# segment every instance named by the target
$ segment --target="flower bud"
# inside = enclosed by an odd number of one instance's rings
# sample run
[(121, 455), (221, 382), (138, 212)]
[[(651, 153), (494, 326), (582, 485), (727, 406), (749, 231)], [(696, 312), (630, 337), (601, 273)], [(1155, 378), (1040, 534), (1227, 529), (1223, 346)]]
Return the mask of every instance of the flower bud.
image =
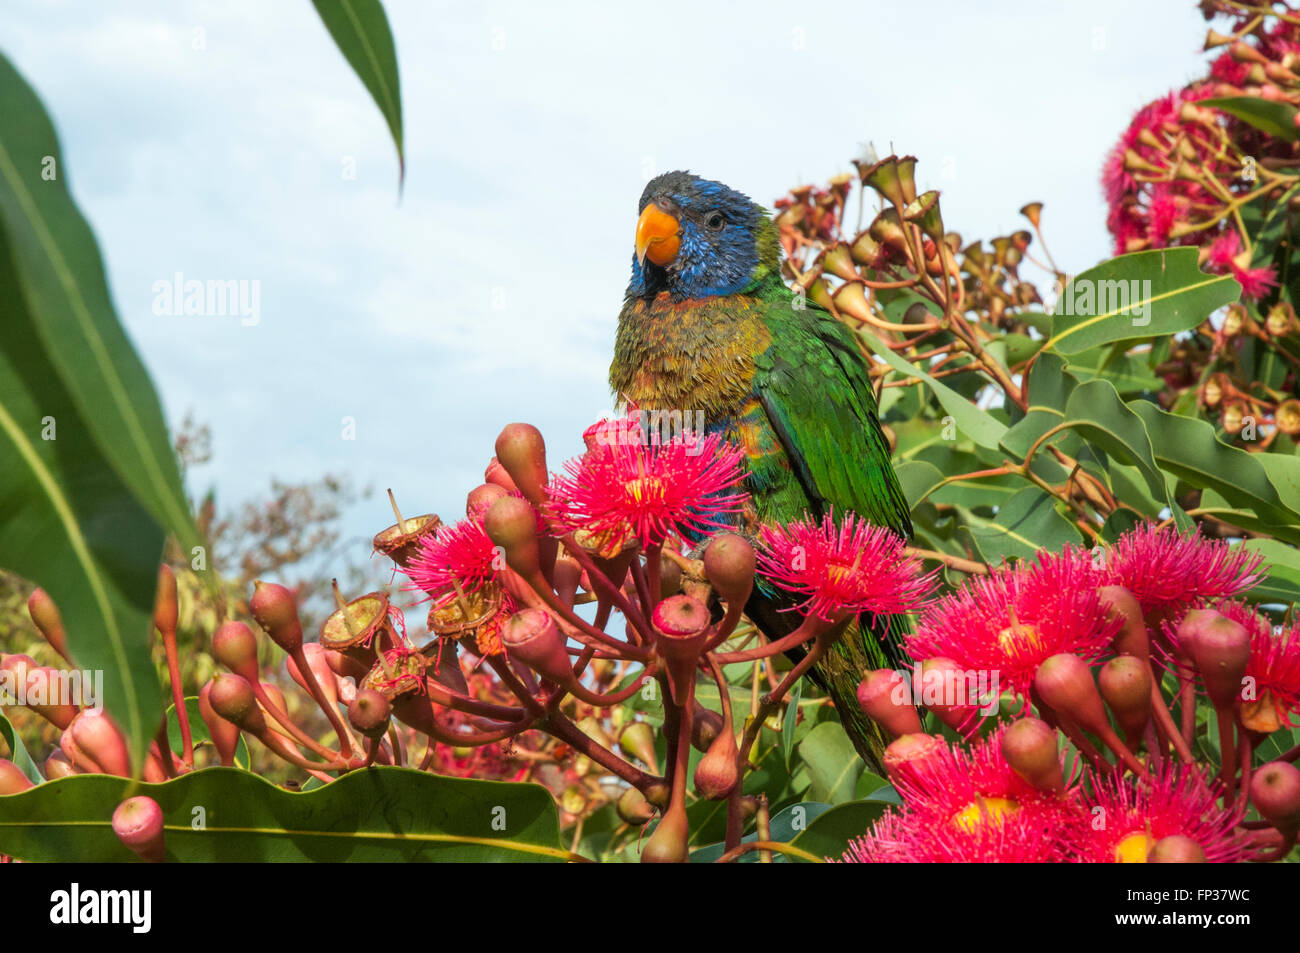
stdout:
[(203, 685), (199, 692), (198, 701), (199, 712), (223, 766), (229, 767), (235, 765), (235, 757), (240, 735), (238, 726), (218, 715), (212, 707), (210, 697), (213, 682), (208, 682)]
[(66, 660), (71, 661), (67, 645), (66, 634), (59, 611), (51, 598), (44, 589), (36, 588), (28, 599), (28, 612), (34, 624), (48, 643)]
[[(865, 715), (877, 723), (895, 739), (907, 734), (922, 733), (922, 727), (919, 715), (911, 702), (911, 692), (904, 678), (899, 672), (889, 669), (879, 669), (869, 673), (859, 684), (856, 692), (858, 704)], [(901, 698), (902, 702), (896, 702), (894, 698)]]
[(76, 745), (98, 764), (104, 773), (125, 777), (131, 777), (130, 757), (125, 737), (104, 711), (97, 709), (88, 709), (83, 711), (72, 721), (69, 730)]
[(1199, 671), (1211, 701), (1217, 709), (1231, 708), (1239, 698), (1250, 653), (1250, 634), (1244, 627), (1212, 610), (1193, 610), (1185, 615), (1177, 629), (1177, 642)]
[(176, 578), (170, 566), (163, 564), (159, 570), (153, 617), (154, 624), (161, 633), (175, 633), (178, 620), (178, 606)]
[(743, 537), (729, 532), (713, 537), (703, 553), (703, 566), (705, 576), (720, 598), (730, 606), (743, 606), (749, 598), (753, 585), (756, 562), (753, 546)]
[(1262, 818), (1275, 827), (1284, 835), (1291, 835), (1300, 829), (1300, 769), (1286, 761), (1273, 761), (1259, 767), (1251, 777), (1250, 790), (1251, 800)]
[(565, 644), (565, 639), (549, 612), (540, 608), (528, 608), (517, 613), (508, 620), (501, 635), (503, 645), (510, 657), (522, 662), (543, 677), (558, 684), (567, 686), (574, 681), (573, 669)]
[(513, 423), (503, 429), (496, 442), (496, 456), (524, 497), (536, 505), (541, 505), (546, 499), (545, 487), (548, 481), (544, 440), (539, 430), (530, 424)]
[(616, 802), (616, 811), (620, 819), (631, 826), (636, 827), (642, 826), (655, 815), (655, 810), (639, 789), (630, 786)]
[(1093, 680), (1091, 668), (1085, 661), (1070, 653), (1060, 653), (1047, 658), (1039, 667), (1035, 675), (1033, 685), (1042, 701), (1052, 710), (1075, 721), (1086, 730), (1098, 733), (1100, 724), (1109, 727), (1101, 697)]
[(484, 483), (470, 491), (467, 496), (466, 509), (466, 516), (471, 519), (482, 519), (491, 505), (499, 499), (509, 495), (509, 491), (499, 484), (491, 483)]
[(640, 761), (653, 769), (657, 771), (657, 758), (654, 742), (654, 731), (648, 723), (641, 721), (633, 721), (626, 725), (619, 736), (619, 746), (625, 754)]
[(509, 475), (495, 455), (490, 461), (485, 471), (485, 482), (500, 487), (510, 493), (518, 493), (518, 489)]
[(61, 749), (57, 749), (49, 755), (43, 766), (43, 772), (46, 779), (52, 781), (78, 773), (71, 762)]
[(1004, 758), (1016, 773), (1037, 790), (1052, 792), (1064, 791), (1064, 780), (1059, 753), (1057, 732), (1042, 720), (1032, 717), (1024, 717), (1012, 723), (1002, 734), (1000, 745)]
[(209, 683), (209, 703), (216, 714), (227, 721), (255, 735), (263, 731), (266, 725), (252, 688), (248, 681), (238, 675), (218, 672)]
[(272, 583), (264, 583), (259, 580), (254, 583), (255, 589), (250, 601), (250, 608), (255, 619), (277, 645), (287, 652), (292, 652), (302, 645), (303, 635), (294, 596), (286, 587)]
[(387, 731), (390, 724), (391, 705), (388, 699), (381, 693), (372, 689), (360, 689), (348, 707), (348, 718), (354, 728), (368, 738), (374, 739), (382, 737)]
[[(925, 705), (941, 722), (956, 732), (965, 734), (974, 725), (978, 716), (979, 706), (970, 703), (971, 681), (955, 661), (944, 657), (936, 657), (923, 660), (920, 664), (922, 683), (922, 698), (927, 700)], [(932, 698), (943, 700), (927, 701)]]
[(689, 831), (687, 816), (684, 809), (680, 809), (675, 804), (664, 815), (642, 849), (641, 863), (686, 863), (689, 857), (688, 837)]
[(256, 637), (250, 628), (242, 622), (228, 621), (221, 624), (212, 635), (212, 655), (215, 660), (250, 683), (254, 683), (260, 680), (260, 671), (258, 661), (258, 650)]
[(68, 703), (60, 703), (58, 697), (60, 684), (65, 684), (59, 671), (51, 667), (30, 667), (26, 670), (25, 693), (25, 706), (62, 730), (68, 727), (79, 711), (76, 705)]
[(721, 714), (705, 707), (696, 702), (693, 706), (693, 712), (691, 728), (691, 744), (697, 751), (707, 752), (715, 740), (723, 730), (725, 723)]
[(11, 761), (0, 757), (0, 797), (20, 793), (30, 789), (36, 785)]
[(1113, 639), (1112, 644), (1117, 654), (1131, 656), (1146, 664), (1150, 656), (1149, 637), (1140, 603), (1130, 590), (1121, 586), (1110, 585), (1098, 588), (1098, 594), (1109, 619), (1120, 618), (1123, 624)]
[(1191, 838), (1180, 834), (1174, 834), (1158, 840), (1151, 848), (1146, 859), (1146, 863), (1206, 863), (1207, 859), (1205, 852), (1201, 845)]
[(1121, 655), (1111, 659), (1101, 667), (1098, 677), (1099, 689), (1103, 698), (1114, 715), (1131, 747), (1140, 739), (1151, 715), (1151, 698), (1152, 678), (1149, 666), (1138, 658), (1127, 655)]
[(715, 739), (704, 756), (697, 764), (694, 775), (695, 788), (701, 797), (712, 800), (722, 800), (728, 797), (739, 781), (737, 762), (738, 750), (733, 733), (724, 729)]
[[(303, 643), (302, 650), (312, 674), (327, 700), (333, 705), (337, 705), (338, 699), (337, 682), (325, 656), (327, 651), (318, 642)], [(290, 657), (286, 663), (288, 673), (301, 688), (309, 694), (313, 693), (294, 658)]]
[(113, 831), (121, 842), (143, 859), (150, 862), (162, 862), (164, 858), (164, 818), (162, 810), (156, 801), (146, 796), (136, 796), (123, 801), (114, 812), (112, 820)]
[(929, 764), (937, 764), (942, 762), (948, 750), (948, 743), (941, 736), (919, 733), (901, 735), (888, 745), (883, 752), (882, 762), (888, 776), (895, 785), (902, 781), (912, 780)]
[(529, 502), (518, 497), (508, 496), (499, 499), (491, 505), (484, 518), (484, 528), (491, 541), (504, 550), (506, 560), (511, 569), (527, 580), (532, 581), (541, 574), (539, 543), (537, 533), (536, 512)]

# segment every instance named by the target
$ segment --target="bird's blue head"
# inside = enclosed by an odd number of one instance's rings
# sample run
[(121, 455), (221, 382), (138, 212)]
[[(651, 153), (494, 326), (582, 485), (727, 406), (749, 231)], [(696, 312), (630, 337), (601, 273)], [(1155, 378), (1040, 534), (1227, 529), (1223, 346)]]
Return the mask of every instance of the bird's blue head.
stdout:
[(657, 176), (648, 183), (640, 199), (636, 239), (628, 297), (652, 297), (667, 291), (675, 300), (734, 294), (750, 290), (779, 267), (779, 245), (776, 231), (765, 210), (748, 197), (719, 182), (703, 179), (682, 170)]

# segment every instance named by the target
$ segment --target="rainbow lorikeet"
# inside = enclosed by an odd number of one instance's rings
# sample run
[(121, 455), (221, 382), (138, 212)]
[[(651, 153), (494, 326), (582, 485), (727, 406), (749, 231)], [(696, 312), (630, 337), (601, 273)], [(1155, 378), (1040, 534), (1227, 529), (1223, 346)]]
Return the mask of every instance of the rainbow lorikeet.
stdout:
[[(721, 432), (743, 448), (747, 465), (746, 489), (752, 495), (746, 520), (771, 523), (852, 511), (871, 522), (911, 536), (909, 509), (890, 462), (890, 449), (880, 425), (866, 366), (850, 330), (811, 301), (797, 300), (781, 279), (779, 233), (765, 210), (746, 196), (718, 182), (672, 171), (651, 180), (641, 195), (631, 278), (620, 315), (610, 381), (615, 393), (642, 409), (702, 412), (706, 432)], [(898, 639), (901, 619), (881, 619), (873, 632), (865, 616), (855, 621), (810, 675), (831, 698), (854, 745), (869, 765), (877, 766), (886, 739), (856, 704), (856, 686), (870, 669), (895, 666), (903, 655)], [(792, 603), (773, 589), (759, 585), (745, 608), (749, 616), (770, 639), (789, 633), (799, 623), (798, 613), (779, 611)]]

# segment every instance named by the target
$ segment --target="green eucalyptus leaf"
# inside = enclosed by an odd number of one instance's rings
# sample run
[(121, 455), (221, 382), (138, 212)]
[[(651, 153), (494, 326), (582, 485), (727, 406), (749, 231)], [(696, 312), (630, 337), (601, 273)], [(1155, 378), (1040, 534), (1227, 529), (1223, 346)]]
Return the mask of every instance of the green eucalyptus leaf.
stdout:
[(139, 784), (108, 775), (79, 775), (49, 782), (23, 793), (0, 798), (0, 853), (35, 862), (121, 862), (135, 859), (112, 832), (110, 819), (117, 805), (128, 795), (144, 794), (158, 802), (165, 816), (165, 847), (168, 860), (196, 862), (269, 862), (564, 861), (572, 857), (560, 844), (557, 811), (551, 794), (541, 785), (446, 778), (404, 768), (374, 767), (352, 772), (316, 790), (304, 793), (288, 792), (255, 775), (233, 768), (207, 768), (162, 784)]
[(1046, 346), (1061, 354), (1074, 355), (1112, 342), (1173, 334), (1196, 327), (1213, 311), (1238, 299), (1241, 288), (1231, 275), (1209, 275), (1198, 269), (1196, 248), (1175, 248), (1143, 251), (1116, 257), (1076, 276), (1064, 287), (1053, 316), (1053, 333)]
[(1001, 507), (993, 521), (970, 514), (967, 520), (966, 529), (985, 562), (994, 565), (1008, 559), (1032, 560), (1040, 550), (1058, 551), (1066, 544), (1078, 545), (1081, 541), (1079, 533), (1072, 523), (1057, 511), (1055, 499), (1036, 486), (1027, 486), (1016, 494)]
[(1256, 96), (1233, 96), (1202, 99), (1197, 102), (1198, 106), (1214, 108), (1230, 114), (1272, 137), (1289, 142), (1297, 141), (1296, 121), (1297, 109), (1288, 103), (1271, 100)]
[(378, 0), (313, 0), (313, 5), (336, 45), (374, 100), (388, 126), (397, 149), (401, 177), (404, 177), (404, 151), (401, 94), (394, 40), (383, 6)]
[(21, 738), (17, 733), (12, 724), (4, 713), (0, 711), (0, 736), (4, 741), (8, 752), (7, 757), (28, 779), (37, 784), (42, 783), (45, 779), (24, 745)]

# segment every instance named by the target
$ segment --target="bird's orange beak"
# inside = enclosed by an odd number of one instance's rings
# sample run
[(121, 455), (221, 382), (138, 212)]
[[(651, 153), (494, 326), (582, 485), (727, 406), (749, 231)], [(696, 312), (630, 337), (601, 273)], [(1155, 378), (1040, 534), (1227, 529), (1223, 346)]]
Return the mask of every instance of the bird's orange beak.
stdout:
[(646, 206), (637, 223), (635, 248), (638, 263), (642, 265), (647, 258), (656, 265), (664, 268), (673, 261), (678, 253), (680, 245), (680, 225), (675, 217), (665, 212), (652, 202)]

